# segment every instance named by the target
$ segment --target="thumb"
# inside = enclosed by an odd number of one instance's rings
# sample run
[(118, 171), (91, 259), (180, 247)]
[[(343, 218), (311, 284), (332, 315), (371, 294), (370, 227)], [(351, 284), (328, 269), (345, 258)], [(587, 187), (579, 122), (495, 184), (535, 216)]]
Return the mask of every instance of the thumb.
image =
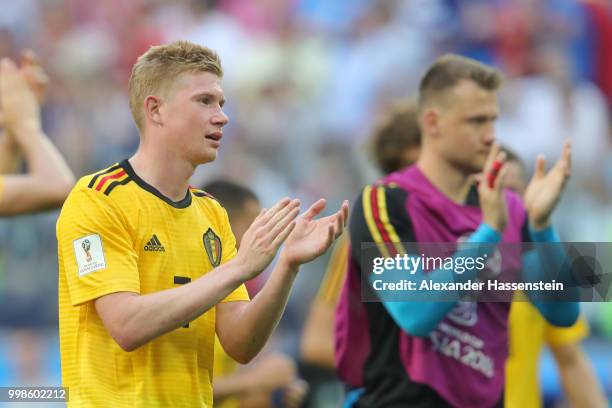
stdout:
[(326, 200), (324, 199), (320, 199), (312, 205), (303, 215), (303, 218), (307, 220), (312, 220), (312, 219), (323, 211), (326, 205)]
[(38, 58), (34, 51), (30, 49), (27, 49), (22, 52), (21, 57), (21, 62), (22, 66), (31, 66), (40, 65), (39, 59)]
[(536, 164), (534, 173), (533, 177), (534, 179), (538, 179), (544, 177), (546, 173), (546, 161), (543, 155), (539, 154), (536, 160)]

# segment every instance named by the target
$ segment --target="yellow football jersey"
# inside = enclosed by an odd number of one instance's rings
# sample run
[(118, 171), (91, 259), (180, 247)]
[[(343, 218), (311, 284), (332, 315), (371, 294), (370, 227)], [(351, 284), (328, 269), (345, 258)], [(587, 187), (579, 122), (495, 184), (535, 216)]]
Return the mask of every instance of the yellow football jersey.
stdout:
[(504, 394), (504, 407), (509, 408), (538, 408), (542, 406), (538, 375), (539, 371), (538, 366), (541, 349), (546, 345), (561, 345), (571, 343), (576, 343), (588, 336), (589, 331), (588, 324), (582, 315), (572, 327), (564, 328), (551, 325), (544, 319), (536, 308), (526, 299), (524, 294), (518, 293), (520, 300), (512, 303), (509, 318), (509, 355), (506, 365), (506, 382)]
[[(218, 202), (204, 192), (190, 189), (181, 201), (173, 202), (136, 175), (127, 160), (103, 171), (80, 179), (63, 206), (57, 225), (59, 268), (59, 327), (63, 386), (69, 388), (69, 407), (212, 407), (212, 378), (215, 329), (215, 308), (183, 327), (161, 336), (132, 352), (124, 352), (111, 337), (96, 312), (93, 299), (115, 292), (135, 292), (143, 295), (177, 287), (200, 277), (233, 257), (236, 252), (235, 240), (225, 211)], [(249, 300), (246, 288), (242, 285), (223, 301)]]
[[(214, 368), (213, 370), (215, 379), (234, 374), (238, 368), (238, 363), (229, 356), (224, 350), (217, 336), (215, 336), (214, 361)], [(236, 408), (240, 407), (240, 399), (237, 397), (229, 397), (215, 403), (215, 408)]]

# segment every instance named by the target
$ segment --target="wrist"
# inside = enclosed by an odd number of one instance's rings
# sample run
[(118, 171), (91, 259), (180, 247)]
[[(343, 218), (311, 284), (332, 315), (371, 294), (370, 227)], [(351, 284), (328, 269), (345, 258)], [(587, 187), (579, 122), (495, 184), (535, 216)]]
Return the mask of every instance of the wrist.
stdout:
[(257, 390), (259, 388), (258, 385), (258, 379), (256, 375), (256, 374), (251, 371), (245, 370), (244, 372), (244, 376), (242, 379), (242, 384), (245, 388), (244, 392), (246, 393), (250, 393)]
[(497, 243), (501, 241), (502, 237), (502, 233), (498, 230), (494, 228), (486, 222), (482, 222), (479, 226), (473, 235), (479, 238), (482, 242)]
[(536, 230), (531, 224), (529, 227), (529, 231), (531, 239), (535, 242), (560, 242), (560, 239), (557, 233), (554, 229), (552, 225), (548, 225), (546, 228)]
[(14, 154), (18, 152), (19, 152), (19, 146), (15, 140), (13, 134), (5, 129), (4, 128), (0, 128), (0, 141), (4, 148)]
[(8, 129), (17, 143), (22, 144), (35, 139), (43, 136), (42, 127), (40, 121), (36, 120), (32, 120), (21, 123), (18, 125), (12, 126)]
[(537, 220), (531, 219), (529, 221), (530, 229), (535, 232), (541, 231), (547, 229), (551, 226), (550, 219), (541, 220)]
[(500, 222), (493, 222), (489, 220), (483, 219), (483, 224), (487, 226), (487, 228), (499, 234), (503, 234), (504, 231), (506, 226), (506, 223)]
[(295, 274), (299, 271), (300, 263), (292, 261), (288, 258), (283, 250), (280, 255), (279, 259), (278, 264), (282, 269), (286, 270)]
[(237, 283), (241, 284), (251, 279), (257, 275), (259, 271), (254, 268), (252, 263), (245, 261), (239, 254), (232, 259), (227, 263), (232, 265), (232, 269), (236, 271), (235, 275), (237, 278)]

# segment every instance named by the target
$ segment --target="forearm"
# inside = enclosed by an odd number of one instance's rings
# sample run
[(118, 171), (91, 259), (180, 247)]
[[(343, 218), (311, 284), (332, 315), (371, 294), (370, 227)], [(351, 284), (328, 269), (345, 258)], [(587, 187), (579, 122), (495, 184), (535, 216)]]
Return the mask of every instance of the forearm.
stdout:
[(569, 345), (552, 347), (558, 365), (563, 388), (571, 406), (578, 407), (588, 407), (599, 408), (608, 407), (607, 402), (599, 381), (587, 356), (578, 344), (573, 344)]
[(270, 277), (260, 292), (249, 302), (244, 305), (227, 330), (232, 333), (231, 338), (222, 339), (224, 347), (233, 358), (242, 363), (246, 363), (256, 356), (263, 347), (282, 316), (290, 294), (291, 288), (298, 272), (298, 267), (291, 266), (284, 262), (281, 255), (281, 259), (277, 264)]
[(18, 166), (21, 156), (20, 150), (14, 140), (10, 137), (6, 131), (0, 129), (0, 174), (7, 174), (16, 172), (18, 170)]
[(319, 300), (315, 300), (304, 325), (301, 344), (301, 357), (303, 361), (312, 364), (331, 370), (335, 370), (334, 331), (334, 320), (335, 312), (333, 306)]
[(45, 178), (46, 182), (56, 183), (63, 185), (67, 185), (71, 188), (75, 178), (66, 163), (57, 149), (51, 142), (39, 126), (33, 125), (28, 125), (15, 130), (16, 136), (15, 138), (18, 143), (25, 158), (29, 173), (33, 175), (37, 175)]
[(3, 192), (0, 202), (0, 215), (13, 215), (45, 210), (61, 206), (74, 184), (74, 177), (58, 151), (42, 132), (33, 127), (23, 129), (20, 138), (14, 138), (19, 142), (19, 146), (25, 157), (28, 170), (27, 174), (9, 175), (5, 177)]
[(179, 287), (145, 295), (118, 293), (105, 296), (96, 300), (96, 308), (111, 335), (124, 350), (131, 351), (164, 334), (179, 328), (198, 317), (212, 308), (233, 291), (242, 283), (237, 263), (231, 261), (192, 282)]
[(239, 371), (228, 375), (215, 378), (213, 382), (213, 395), (215, 403), (219, 402), (223, 399), (231, 397), (238, 397), (244, 394), (254, 391), (256, 387), (251, 374), (247, 371)]
[[(553, 228), (550, 226), (538, 231), (531, 230), (529, 234), (537, 247), (523, 255), (523, 279), (527, 282), (535, 282), (545, 279), (555, 278), (566, 285), (562, 295), (566, 299), (578, 297), (575, 281), (574, 283), (568, 261), (568, 256), (562, 246), (559, 237)], [(579, 314), (579, 306), (577, 302), (544, 300), (536, 298), (531, 301), (546, 320), (553, 325), (567, 327), (575, 323)]]
[[(383, 302), (384, 306), (399, 326), (405, 331), (412, 335), (424, 337), (428, 336), (445, 316), (455, 307), (457, 301), (426, 301), (420, 302), (410, 301), (402, 302)], [(487, 244), (482, 246), (472, 245), (458, 251), (453, 255), (472, 258), (483, 256), (492, 253), (502, 236), (486, 224), (481, 224), (477, 230), (466, 242), (472, 244)], [(475, 277), (478, 271), (476, 265), (472, 268), (466, 268), (463, 274), (458, 274), (451, 270), (441, 269), (426, 273), (421, 269), (415, 272), (412, 279), (418, 288), (423, 280), (428, 279), (434, 283), (465, 282)]]

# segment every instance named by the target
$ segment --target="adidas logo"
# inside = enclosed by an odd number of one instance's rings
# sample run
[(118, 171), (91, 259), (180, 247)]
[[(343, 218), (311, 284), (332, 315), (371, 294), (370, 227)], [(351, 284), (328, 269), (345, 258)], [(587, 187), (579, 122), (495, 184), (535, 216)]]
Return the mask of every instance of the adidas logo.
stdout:
[(145, 252), (146, 251), (165, 252), (165, 248), (154, 233), (151, 239), (150, 239), (144, 247)]

